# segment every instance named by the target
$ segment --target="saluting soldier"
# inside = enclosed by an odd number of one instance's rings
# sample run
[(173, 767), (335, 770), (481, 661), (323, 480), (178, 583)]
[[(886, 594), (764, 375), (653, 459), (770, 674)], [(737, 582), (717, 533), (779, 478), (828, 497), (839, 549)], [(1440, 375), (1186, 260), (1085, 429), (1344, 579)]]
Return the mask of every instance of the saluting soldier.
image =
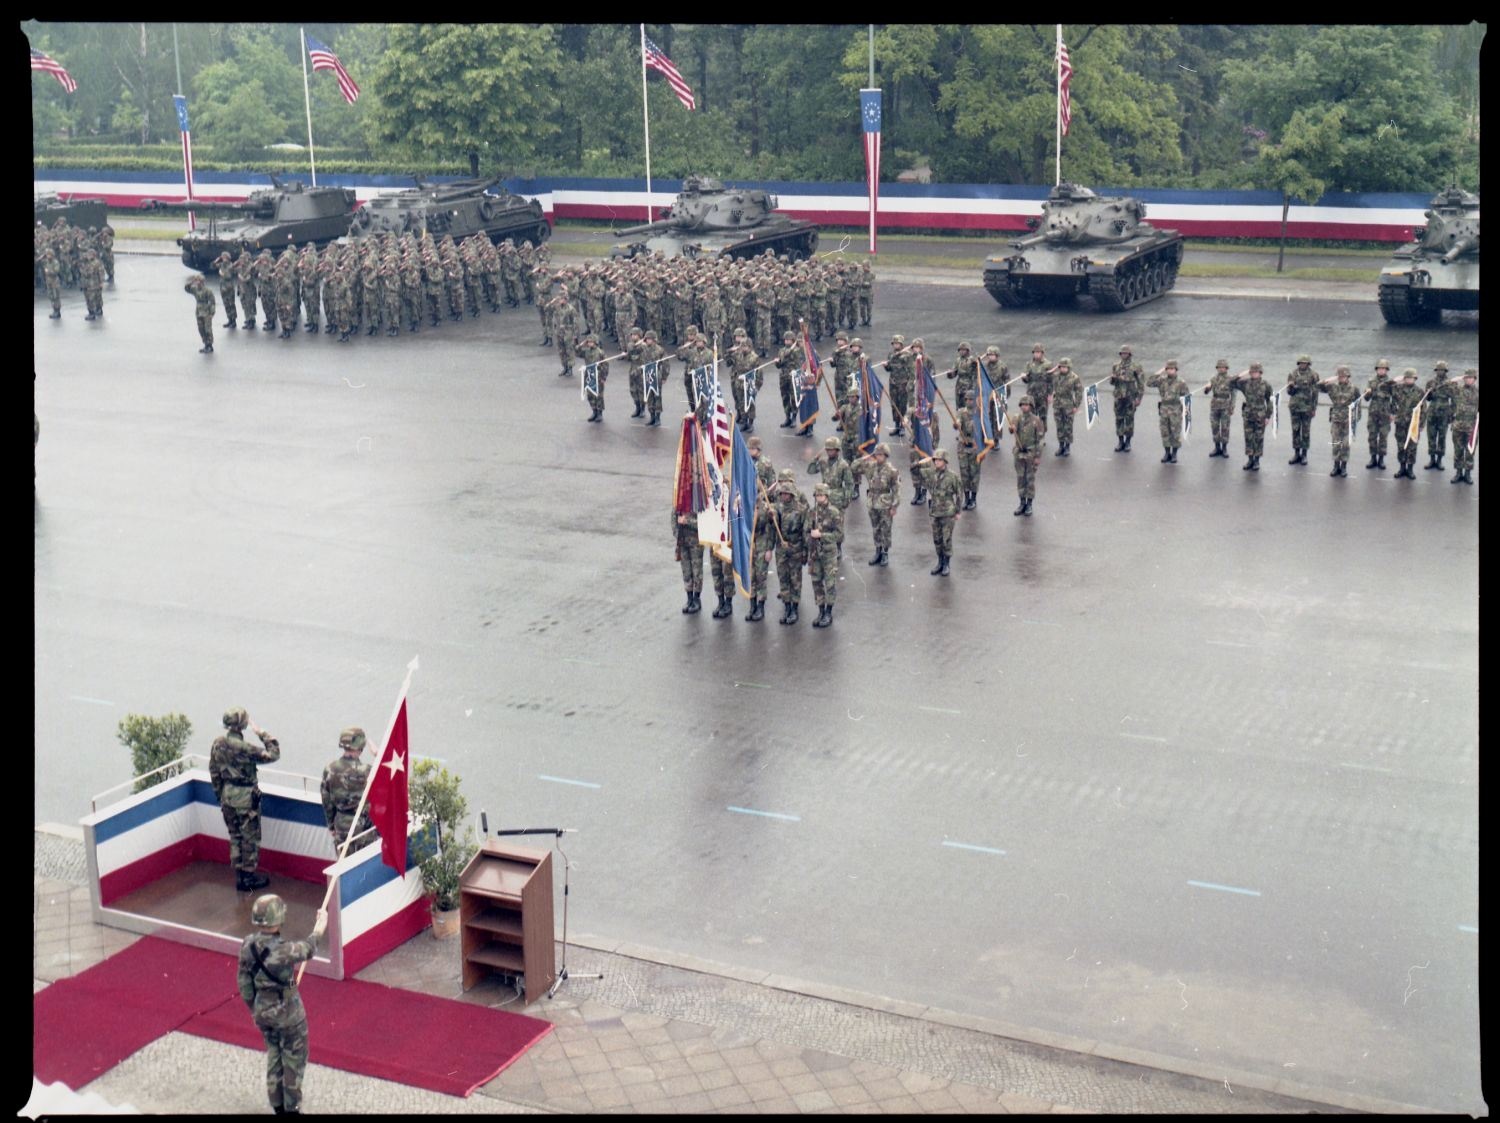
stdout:
[(1367, 425), (1370, 459), (1366, 469), (1383, 469), (1392, 419), (1393, 397), (1395, 385), (1389, 378), (1390, 360), (1381, 358), (1376, 365), (1374, 375), (1368, 382), (1362, 398), (1370, 404)]
[(783, 333), (782, 341), (783, 345), (775, 360), (779, 375), (779, 385), (781, 401), (784, 412), (784, 420), (779, 427), (786, 428), (793, 427), (797, 410), (794, 377), (804, 360), (803, 349), (797, 344), (795, 333), (789, 330)]
[(577, 310), (570, 300), (567, 286), (560, 286), (558, 293), (549, 303), (551, 335), (555, 339), (562, 368), (560, 377), (569, 377), (572, 372), (572, 349), (577, 346), (580, 329)]
[(876, 445), (872, 453), (862, 457), (853, 464), (854, 471), (866, 481), (866, 503), (871, 523), (876, 554), (867, 564), (884, 566), (888, 564), (893, 517), (899, 502), (899, 472), (889, 463), (890, 446), (883, 442)]
[(1263, 454), (1264, 431), (1269, 419), (1274, 393), (1263, 377), (1263, 368), (1261, 362), (1252, 362), (1245, 374), (1235, 376), (1230, 380), (1232, 388), (1242, 393), (1244, 400), (1242, 415), (1247, 462), (1241, 470), (1258, 471), (1260, 458)]
[(253, 903), (250, 922), (259, 930), (245, 937), (238, 954), (237, 988), (267, 1046), (266, 1086), (269, 1104), (275, 1114), (300, 1114), (302, 1086), (308, 1055), (308, 1031), (306, 1014), (298, 988), (299, 965), (312, 958), (327, 928), (327, 910), (317, 909), (315, 923), (307, 940), (284, 940), (280, 933), (286, 910), (284, 900), (275, 894), (264, 894)]
[(963, 510), (973, 510), (977, 502), (977, 490), (980, 479), (982, 464), (978, 457), (978, 447), (973, 438), (973, 423), (976, 406), (964, 405), (957, 410), (958, 425), (957, 425), (960, 479), (964, 493)]
[[(648, 329), (644, 335), (641, 349), (643, 401), (649, 413), (648, 426), (659, 426), (662, 407), (661, 388), (669, 372), (669, 365), (665, 350), (657, 340), (653, 332)], [(648, 373), (646, 367), (652, 363), (656, 364), (653, 372)]]
[(1119, 352), (1120, 360), (1112, 366), (1109, 380), (1113, 389), (1115, 418), (1118, 441), (1115, 452), (1129, 451), (1133, 437), (1135, 413), (1144, 394), (1145, 383), (1143, 370), (1139, 363), (1133, 362), (1131, 346), (1122, 346)]
[[(371, 765), (361, 759), (367, 741), (364, 731), (356, 726), (342, 730), (339, 736), (340, 756), (325, 767), (320, 786), (320, 794), (326, 822), (336, 851), (352, 833), (358, 837), (349, 843), (348, 853), (354, 853), (375, 841), (368, 809), (360, 806), (371, 769)], [(360, 811), (357, 827), (355, 817), (356, 809)]]
[(733, 391), (738, 424), (745, 433), (753, 432), (755, 418), (757, 394), (764, 382), (764, 372), (759, 369), (761, 358), (747, 340), (733, 348), (730, 353)]
[(854, 495), (856, 483), (850, 462), (841, 456), (841, 441), (831, 436), (824, 441), (824, 458), (814, 458), (807, 466), (808, 474), (821, 475), (823, 484), (827, 485), (830, 502), (841, 512), (847, 508)]
[[(859, 455), (861, 406), (858, 389), (851, 388), (845, 392), (844, 403), (835, 412), (835, 420), (841, 428), (838, 440), (844, 460), (851, 463)], [(836, 439), (831, 437), (826, 440)]]
[[(270, 879), (257, 870), (261, 836), (260, 810), (261, 794), (258, 784), (258, 764), (280, 760), (279, 742), (250, 721), (244, 707), (232, 707), (223, 714), (224, 734), (214, 740), (211, 748), (209, 769), (212, 787), (219, 802), (230, 844), (230, 863), (235, 871), (237, 891), (248, 891), (265, 886)], [(247, 725), (262, 743), (257, 746), (245, 739), (243, 732)]]
[(1289, 376), (1287, 386), (1289, 411), (1292, 424), (1292, 440), (1294, 456), (1288, 463), (1298, 465), (1306, 465), (1311, 433), (1311, 423), (1316, 411), (1319, 393), (1319, 376), (1310, 366), (1310, 355), (1298, 355), (1296, 366)]
[(1029, 395), (1023, 395), (1019, 400), (1019, 415), (1014, 423), (1013, 463), (1016, 470), (1018, 494), (1020, 501), (1014, 515), (1031, 516), (1035, 493), (1035, 482), (1044, 443), (1045, 431), (1038, 418), (1032, 411), (1032, 403)]
[(236, 288), (235, 271), (233, 266), (234, 258), (227, 249), (221, 251), (211, 263), (211, 267), (218, 273), (220, 280), (220, 296), (226, 311), (227, 320), (220, 326), (233, 330), (237, 328), (237, 317), (235, 305)]
[(796, 487), (792, 469), (784, 469), (779, 473), (774, 499), (775, 521), (779, 534), (775, 552), (780, 598), (785, 606), (781, 624), (793, 624), (797, 623), (801, 589), (802, 571), (807, 559), (805, 534), (809, 505)]
[[(861, 324), (865, 326), (870, 326), (873, 304), (874, 272), (871, 264), (868, 260), (861, 263), (858, 281), (858, 312)], [(856, 326), (851, 322), (850, 327)]]
[(1334, 467), (1329, 476), (1347, 477), (1347, 462), (1350, 451), (1350, 405), (1359, 398), (1359, 391), (1350, 381), (1351, 370), (1347, 365), (1340, 364), (1336, 368), (1335, 379), (1319, 382), (1319, 388), (1330, 400), (1329, 420)]
[(947, 372), (947, 379), (956, 380), (955, 397), (957, 407), (962, 408), (973, 398), (977, 391), (978, 379), (978, 360), (971, 353), (971, 342), (963, 341), (958, 345), (957, 354), (953, 368)]
[(1181, 443), (1183, 419), (1183, 396), (1192, 393), (1178, 375), (1179, 363), (1174, 359), (1167, 362), (1162, 370), (1151, 376), (1146, 385), (1160, 390), (1159, 421), (1164, 450), (1161, 462), (1176, 464), (1177, 451)]
[(1446, 447), (1447, 431), (1453, 416), (1452, 394), (1457, 386), (1448, 379), (1448, 363), (1440, 361), (1434, 366), (1434, 375), (1426, 383), (1428, 398), (1426, 426), (1429, 461), (1424, 470), (1442, 470)]
[(598, 345), (597, 336), (590, 331), (575, 350), (575, 355), (586, 364), (596, 368), (597, 382), (597, 391), (586, 389), (586, 395), (592, 414), (587, 420), (591, 422), (601, 422), (605, 406), (605, 388), (608, 371), (608, 363), (604, 358), (604, 352)]
[(1226, 359), (1221, 359), (1216, 362), (1215, 375), (1203, 389), (1203, 393), (1212, 395), (1210, 402), (1210, 425), (1215, 449), (1209, 454), (1210, 458), (1220, 457), (1228, 458), (1227, 446), (1230, 436), (1230, 427), (1234, 404), (1232, 380), (1228, 373), (1229, 365)]
[(1052, 391), (1052, 375), (1056, 369), (1045, 360), (1045, 349), (1039, 341), (1033, 345), (1030, 360), (1027, 364), (1023, 379), (1027, 394), (1032, 398), (1033, 414), (1041, 424), (1044, 434), (1046, 429), (1047, 410), (1050, 403)]
[(314, 243), (309, 241), (304, 246), (298, 257), (296, 265), (296, 277), (300, 286), (306, 324), (305, 331), (309, 333), (319, 333), (320, 298), (319, 287), (320, 274), (318, 270), (319, 258)]
[(929, 497), (928, 504), (934, 544), (938, 557), (938, 564), (929, 572), (935, 576), (949, 576), (952, 553), (952, 540), (954, 525), (960, 516), (960, 494), (962, 490), (959, 477), (948, 468), (949, 457), (947, 449), (936, 448), (931, 458), (924, 458), (913, 466), (913, 472), (922, 478), (923, 489)]
[[(818, 629), (832, 624), (843, 533), (843, 512), (832, 500), (832, 490), (826, 482), (814, 486), (814, 502), (808, 518), (809, 570), (814, 596), (819, 608), (819, 615), (813, 626)], [(848, 473), (848, 465), (836, 458), (835, 463)]]
[(751, 436), (746, 442), (748, 451), (756, 463), (757, 491), (754, 520), (752, 529), (751, 606), (744, 619), (750, 622), (758, 622), (763, 619), (770, 565), (777, 542), (777, 532), (773, 516), (772, 490), (776, 482), (776, 474), (770, 463), (762, 454), (761, 437)]
[(1399, 467), (1394, 478), (1415, 479), (1413, 469), (1417, 453), (1417, 442), (1408, 438), (1413, 412), (1422, 409), (1424, 392), (1417, 382), (1417, 371), (1409, 366), (1403, 371), (1401, 383), (1394, 388), (1392, 398), (1394, 427)]
[(904, 336), (898, 333), (891, 337), (891, 353), (886, 362), (887, 378), (893, 425), (889, 431), (891, 435), (901, 435), (905, 432), (904, 423), (915, 381), (914, 354), (906, 347)]
[(1470, 444), (1477, 421), (1479, 409), (1479, 399), (1477, 383), (1477, 368), (1468, 368), (1463, 372), (1462, 383), (1452, 391), (1453, 411), (1452, 427), (1454, 442), (1455, 475), (1450, 482), (1473, 485), (1472, 472), (1474, 457)]
[(642, 330), (638, 327), (631, 327), (624, 344), (628, 366), (628, 378), (629, 390), (634, 406), (633, 418), (641, 417), (644, 410), (643, 374), (644, 360), (644, 340)]
[(213, 319), (216, 308), (215, 299), (201, 274), (195, 274), (185, 285), (184, 290), (195, 298), (196, 304), (195, 313), (198, 330), (203, 344), (200, 353), (213, 353)]
[(1053, 396), (1053, 413), (1059, 445), (1055, 456), (1069, 457), (1073, 434), (1074, 417), (1084, 400), (1084, 390), (1078, 374), (1072, 370), (1070, 359), (1065, 357), (1059, 360), (1052, 382)]

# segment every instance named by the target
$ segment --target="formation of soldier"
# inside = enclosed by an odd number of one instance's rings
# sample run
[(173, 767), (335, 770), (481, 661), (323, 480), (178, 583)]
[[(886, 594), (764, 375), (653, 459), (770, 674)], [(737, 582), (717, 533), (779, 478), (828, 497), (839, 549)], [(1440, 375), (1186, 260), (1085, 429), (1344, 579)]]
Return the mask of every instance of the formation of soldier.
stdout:
[[(1454, 435), (1454, 483), (1472, 484), (1473, 444), (1479, 410), (1476, 368), (1466, 369), (1460, 381), (1450, 379), (1448, 363), (1439, 361), (1423, 386), (1414, 367), (1391, 381), (1389, 360), (1381, 359), (1361, 390), (1346, 364), (1324, 379), (1303, 354), (1279, 389), (1266, 380), (1259, 361), (1235, 376), (1221, 358), (1210, 381), (1200, 387), (1184, 379), (1176, 359), (1148, 377), (1127, 345), (1097, 387), (1108, 383), (1114, 391), (1117, 452), (1130, 452), (1136, 411), (1148, 388), (1157, 389), (1163, 464), (1177, 464), (1192, 396), (1210, 396), (1211, 458), (1226, 457), (1238, 393), (1246, 450), (1245, 471), (1257, 471), (1278, 392), (1287, 394), (1292, 421), (1293, 465), (1305, 465), (1318, 401), (1327, 400), (1334, 477), (1346, 477), (1357, 407), (1368, 406), (1369, 469), (1382, 468), (1393, 432), (1399, 459), (1398, 478), (1412, 479), (1418, 443), (1407, 439), (1415, 410), (1427, 432), (1428, 469), (1442, 470), (1448, 430)], [(867, 565), (888, 565), (893, 517), (900, 502), (900, 471), (891, 463), (892, 447), (882, 441), (863, 453), (858, 438), (862, 408), (857, 369), (863, 341), (840, 334), (830, 393), (845, 399), (834, 415), (843, 435), (824, 440), (824, 455), (807, 464), (807, 473), (823, 477), (809, 502), (789, 469), (776, 472), (756, 435), (746, 439), (756, 465), (758, 496), (753, 532), (749, 622), (762, 620), (771, 560), (775, 561), (785, 624), (797, 623), (803, 567), (812, 574), (820, 627), (831, 624), (846, 512), (864, 483), (875, 551)], [(987, 347), (983, 362), (995, 389), (1025, 384), (1014, 413), (1000, 400), (991, 429), (995, 447), (1009, 433), (1021, 516), (1032, 514), (1037, 474), (1046, 442), (1049, 405), (1058, 443), (1053, 456), (1069, 456), (1075, 416), (1086, 400), (1086, 389), (1068, 357), (1051, 364), (1039, 342), (1024, 372), (1012, 378), (996, 347)], [(951, 379), (958, 408), (952, 415), (959, 451), (957, 473), (948, 449), (935, 446), (930, 457), (910, 443), (911, 505), (927, 505), (937, 560), (932, 576), (951, 573), (953, 530), (963, 512), (976, 508), (983, 458), (975, 430), (980, 361), (967, 341), (960, 343), (952, 368), (931, 373), (939, 388)], [(902, 435), (922, 407), (895, 391), (919, 359), (927, 363), (922, 340), (906, 341), (897, 333), (885, 365), (890, 379), (891, 436)], [(702, 554), (694, 516), (676, 516), (674, 525), (688, 598), (684, 614), (700, 611)], [(711, 554), (718, 619), (732, 615), (733, 577), (729, 564)], [(788, 367), (795, 372), (803, 363), (803, 349), (786, 333)], [(936, 446), (940, 431), (936, 411), (923, 420)], [(687, 362), (712, 362), (699, 341)], [(702, 406), (691, 380), (688, 387), (689, 408)]]
[[(419, 234), (379, 232), (365, 238), (327, 245), (321, 253), (312, 243), (274, 256), (269, 249), (222, 251), (213, 261), (226, 318), (223, 328), (254, 330), (259, 318), (262, 331), (280, 331), (279, 339), (291, 339), (300, 321), (306, 333), (338, 333), (341, 342), (363, 335), (415, 333), (424, 325), (438, 328), (444, 319), (457, 320), (537, 301), (537, 270), (550, 262), (550, 248), (524, 241), (519, 247), (507, 240), (497, 244), (480, 232), (456, 242), (450, 234), (436, 240), (425, 230)], [(202, 350), (212, 352), (211, 331)]]
[(69, 225), (65, 217), (59, 217), (50, 229), (38, 221), (34, 229), (34, 282), (36, 287), (43, 289), (52, 306), (51, 319), (61, 319), (61, 292), (64, 287), (81, 289), (85, 298), (86, 320), (92, 321), (103, 317), (102, 293), (104, 284), (114, 282), (114, 229), (107, 224), (94, 231)]

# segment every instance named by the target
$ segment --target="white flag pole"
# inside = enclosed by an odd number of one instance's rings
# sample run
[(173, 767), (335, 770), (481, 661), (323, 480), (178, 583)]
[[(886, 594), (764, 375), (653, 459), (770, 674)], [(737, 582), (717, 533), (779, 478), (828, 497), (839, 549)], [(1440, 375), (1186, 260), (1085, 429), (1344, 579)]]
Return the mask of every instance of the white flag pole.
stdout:
[(1062, 98), (1062, 77), (1061, 56), (1062, 48), (1061, 23), (1056, 25), (1056, 45), (1054, 62), (1057, 74), (1056, 79), (1056, 103), (1055, 122), (1056, 144), (1056, 167), (1055, 186), (1060, 184), (1060, 171)]
[(643, 113), (645, 144), (646, 181), (647, 203), (647, 223), (653, 221), (651, 201), (650, 202), (651, 186), (649, 127), (649, 107), (648, 98), (645, 35), (643, 22), (640, 26), (641, 50), (641, 64), (643, 99)]
[(299, 33), (301, 40), (301, 50), (302, 66), (304, 77), (304, 91), (309, 145), (308, 146), (312, 186), (316, 187), (316, 173), (310, 107), (310, 91), (308, 69), (308, 52), (306, 44), (305, 28), (299, 28)]

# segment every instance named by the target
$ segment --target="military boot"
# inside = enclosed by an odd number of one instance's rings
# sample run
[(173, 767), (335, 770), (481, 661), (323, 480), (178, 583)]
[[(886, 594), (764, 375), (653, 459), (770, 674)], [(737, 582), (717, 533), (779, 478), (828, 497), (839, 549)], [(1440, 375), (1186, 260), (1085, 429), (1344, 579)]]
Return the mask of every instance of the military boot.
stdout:
[(400, 331), (399, 327), (393, 325), (387, 329), (387, 336), (395, 336), (399, 335)]
[(937, 555), (938, 561), (936, 566), (930, 570), (930, 575), (936, 576), (942, 574), (945, 562), (944, 555), (940, 550)]
[(205, 354), (212, 353), (213, 349), (212, 344), (208, 344), (200, 349), (199, 353)]
[(60, 310), (54, 309), (48, 318), (53, 319), (60, 319), (61, 315)]
[(1017, 508), (1013, 512), (1013, 516), (1022, 516), (1025, 512), (1025, 499), (1019, 499)]
[(681, 610), (682, 614), (691, 614), (695, 611), (694, 604), (694, 594), (689, 590), (686, 595), (686, 602), (684, 606)]
[(1454, 476), (1451, 479), (1449, 483), (1456, 484), (1464, 482), (1464, 471), (1461, 469), (1456, 471)]
[(1329, 473), (1330, 477), (1338, 477), (1340, 474), (1340, 462), (1336, 461), (1335, 460), (1333, 469)]
[(660, 411), (651, 411), (649, 424), (653, 427), (656, 427), (660, 425)]
[(1383, 471), (1386, 467), (1385, 453), (1379, 453), (1377, 467)]
[(815, 628), (821, 628), (825, 627), (827, 607), (820, 604), (818, 615), (812, 626)]
[(83, 318), (87, 321), (92, 321), (96, 319), (94, 312), (90, 312)]
[(885, 548), (881, 548), (879, 552), (880, 558), (879, 564), (883, 567), (888, 567), (889, 561), (889, 550)]
[(252, 891), (264, 887), (269, 884), (268, 876), (258, 871), (236, 871), (236, 890), (243, 892)]
[(941, 563), (938, 575), (947, 577), (950, 573), (950, 568), (951, 556), (945, 553), (941, 555)]
[(1372, 452), (1369, 462), (1365, 465), (1366, 469), (1373, 469), (1378, 467), (1378, 455)]
[(246, 330), (254, 330), (256, 326), (256, 321), (253, 317), (247, 319), (245, 324)]
[(1113, 450), (1116, 452), (1120, 452), (1125, 451), (1126, 446), (1125, 443), (1125, 438), (1122, 436), (1118, 436), (1116, 448)]
[(964, 493), (964, 501), (962, 509), (967, 511), (974, 509), (974, 492), (966, 490)]
[(757, 622), (763, 619), (763, 613), (764, 599), (752, 599), (751, 606), (751, 610), (744, 618), (746, 621)]
[(315, 323), (310, 323), (305, 326), (304, 331), (307, 333), (317, 334), (319, 330), (319, 325)]
[(785, 419), (783, 423), (781, 423), (780, 427), (785, 428), (792, 427), (794, 423), (793, 418), (793, 411), (789, 410), (785, 412)]
[(642, 416), (644, 411), (644, 404), (640, 402), (637, 402), (631, 418), (637, 418)]
[(1171, 450), (1164, 450), (1160, 463), (1171, 463), (1172, 461)]
[(1472, 468), (1465, 468), (1463, 474), (1463, 482), (1468, 485), (1473, 485), (1472, 472)]
[(279, 333), (278, 338), (284, 340), (291, 338), (292, 333), (290, 328), (285, 328)]
[(786, 603), (784, 615), (780, 623), (789, 625), (797, 623), (799, 616), (798, 603), (789, 601)]
[(718, 598), (718, 604), (712, 615), (713, 618), (720, 619), (728, 617), (732, 615), (732, 603), (729, 597), (720, 595)]
[(1028, 517), (1032, 515), (1033, 511), (1033, 499), (1028, 498), (1024, 502), (1024, 509), (1023, 514)]
[(883, 551), (877, 546), (874, 556), (866, 563), (870, 566), (876, 566), (880, 564)]
[(1124, 451), (1130, 452), (1133, 440), (1133, 434), (1129, 434), (1124, 439)]
[(235, 319), (228, 319), (220, 326), (229, 329), (234, 329), (237, 327)]
[(920, 505), (925, 502), (926, 488), (917, 485), (914, 497), (910, 505)]

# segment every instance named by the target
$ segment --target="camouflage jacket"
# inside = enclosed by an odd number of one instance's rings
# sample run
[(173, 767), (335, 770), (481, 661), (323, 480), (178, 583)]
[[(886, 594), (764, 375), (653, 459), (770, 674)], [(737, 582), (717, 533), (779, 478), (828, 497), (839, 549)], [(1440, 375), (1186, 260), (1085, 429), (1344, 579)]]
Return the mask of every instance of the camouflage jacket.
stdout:
[(853, 382), (854, 372), (857, 366), (856, 357), (846, 345), (842, 349), (836, 348), (828, 360), (834, 371), (834, 385), (837, 391), (841, 393)]
[[(213, 317), (217, 306), (216, 298), (206, 284), (196, 284), (189, 282), (183, 290), (194, 296), (196, 303), (196, 315)], [(201, 277), (194, 279), (201, 281)]]
[(807, 465), (807, 473), (815, 475), (821, 475), (824, 483), (829, 487), (829, 500), (831, 505), (841, 511), (851, 502), (855, 484), (853, 473), (848, 461), (841, 456), (836, 455), (832, 461), (825, 456), (814, 459)]
[(1057, 372), (1053, 377), (1053, 396), (1054, 410), (1063, 410), (1074, 413), (1082, 404), (1084, 393), (1081, 378), (1071, 369), (1065, 372)]
[(775, 482), (777, 474), (775, 468), (763, 453), (759, 458), (754, 458), (756, 475), (761, 489), (768, 495)]
[(249, 253), (242, 253), (236, 260), (234, 266), (237, 280), (242, 290), (254, 291), (256, 287), (256, 275), (255, 260)]
[(1311, 416), (1315, 414), (1318, 402), (1320, 377), (1317, 372), (1309, 367), (1305, 373), (1295, 367), (1288, 377), (1287, 392), (1288, 407), (1291, 414)]
[(1322, 381), (1318, 388), (1330, 399), (1330, 423), (1336, 427), (1348, 425), (1349, 407), (1360, 395), (1360, 391), (1351, 383), (1340, 384), (1336, 379)]
[(901, 350), (892, 352), (885, 364), (889, 380), (892, 384), (913, 381), (915, 377), (915, 358), (913, 352), (904, 346)]
[(1153, 375), (1147, 381), (1147, 386), (1159, 389), (1161, 407), (1171, 410), (1181, 410), (1183, 396), (1190, 394), (1190, 389), (1177, 374), (1168, 374), (1164, 371)]
[(317, 271), (319, 262), (316, 250), (308, 250), (299, 254), (295, 266), (296, 276), (299, 283), (305, 286), (316, 284), (319, 275)]
[(1398, 420), (1398, 424), (1408, 424), (1413, 411), (1421, 401), (1425, 391), (1419, 384), (1414, 383), (1409, 387), (1402, 383), (1395, 383), (1392, 398), (1392, 411)]
[(322, 777), (320, 792), (327, 825), (330, 830), (334, 829), (337, 815), (352, 816), (359, 804), (372, 766), (358, 757), (342, 755), (325, 767)]
[(957, 437), (960, 455), (972, 457), (978, 454), (978, 446), (973, 437), (973, 426), (974, 410), (968, 406), (959, 408), (956, 415), (958, 420), (957, 429)]
[(1233, 377), (1226, 372), (1216, 372), (1203, 392), (1212, 394), (1212, 404), (1217, 407), (1228, 407), (1232, 408), (1234, 388), (1232, 384)]
[(1369, 380), (1363, 395), (1364, 399), (1369, 402), (1372, 416), (1389, 415), (1393, 407), (1395, 383), (1387, 376), (1376, 375)]
[(754, 371), (753, 379), (756, 389), (760, 389), (764, 383), (764, 371), (756, 368), (760, 367), (761, 359), (752, 346), (745, 344), (730, 351), (733, 375), (738, 379)]
[(257, 1025), (275, 1029), (289, 1029), (306, 1025), (306, 1016), (296, 981), (297, 965), (314, 957), (316, 946), (313, 940), (285, 940), (277, 933), (255, 932), (245, 938), (239, 952), (237, 978), (239, 993), (249, 1008)]
[(1016, 460), (1033, 459), (1039, 457), (1043, 444), (1043, 421), (1038, 415), (1023, 413), (1016, 418), (1013, 445), (1013, 455)]
[(776, 523), (779, 527), (781, 539), (785, 540), (785, 548), (778, 539), (778, 548), (795, 552), (805, 548), (804, 534), (809, 513), (809, 505), (805, 497), (797, 492), (790, 500), (778, 496), (774, 503)]
[(595, 343), (594, 345), (578, 345), (573, 348), (575, 355), (585, 363), (591, 365), (597, 365), (597, 373), (601, 379), (607, 377), (608, 371), (608, 361), (603, 361), (606, 353)]
[(1230, 381), (1232, 389), (1241, 391), (1244, 397), (1244, 411), (1247, 416), (1263, 418), (1269, 414), (1273, 397), (1273, 391), (1263, 378), (1254, 380), (1247, 375), (1236, 375)]
[[(830, 494), (829, 501), (826, 505), (814, 502), (809, 513), (807, 527), (808, 531), (807, 544), (810, 549), (836, 549), (843, 539), (843, 513)], [(809, 532), (815, 528), (819, 533), (819, 537), (814, 540)]]
[(234, 258), (226, 251), (222, 251), (211, 263), (211, 267), (221, 276), (221, 283), (226, 282), (232, 283), (234, 279), (232, 269)]
[(273, 736), (261, 735), (262, 744), (258, 746), (247, 741), (240, 731), (229, 730), (215, 740), (211, 748), (209, 769), (212, 787), (221, 805), (227, 803), (232, 806), (249, 805), (251, 794), (258, 794), (258, 763), (275, 763), (280, 757), (280, 744)]
[(1439, 373), (1427, 380), (1425, 388), (1429, 393), (1428, 400), (1434, 413), (1444, 416), (1451, 416), (1453, 409), (1453, 392), (1457, 387), (1457, 383), (1449, 379), (1446, 373)]
[(883, 466), (871, 456), (855, 461), (854, 471), (866, 479), (866, 505), (873, 510), (891, 510), (899, 504), (899, 471), (888, 461)]
[(1026, 366), (1023, 381), (1035, 404), (1040, 410), (1044, 401), (1052, 393), (1052, 365), (1045, 362), (1028, 362)]
[(1456, 384), (1452, 395), (1453, 409), (1453, 427), (1461, 429), (1472, 429), (1479, 411), (1479, 388), (1477, 383), (1471, 387), (1460, 383)]
[(1145, 385), (1145, 376), (1141, 365), (1133, 361), (1129, 363), (1117, 363), (1112, 366), (1109, 380), (1112, 385), (1114, 397), (1118, 399), (1131, 398), (1138, 404), (1144, 395)]
[(923, 486), (927, 489), (929, 513), (932, 517), (952, 517), (959, 512), (963, 491), (959, 477), (951, 468), (938, 469), (930, 462), (912, 466), (915, 473), (919, 474)]
[(955, 359), (953, 368), (947, 374), (948, 379), (957, 381), (957, 389), (961, 392), (974, 390), (977, 386), (978, 380), (978, 359), (971, 354), (967, 357), (959, 356)]

